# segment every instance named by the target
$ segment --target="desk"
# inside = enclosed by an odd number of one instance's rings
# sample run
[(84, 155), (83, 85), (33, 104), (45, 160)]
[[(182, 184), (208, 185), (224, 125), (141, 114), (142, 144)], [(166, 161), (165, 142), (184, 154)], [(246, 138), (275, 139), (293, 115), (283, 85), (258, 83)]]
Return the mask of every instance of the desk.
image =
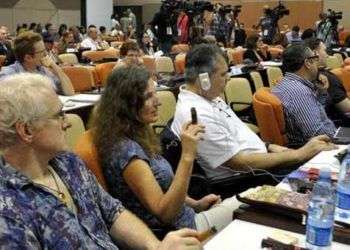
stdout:
[[(270, 227), (261, 225), (240, 220), (233, 220), (226, 228), (216, 235), (204, 245), (204, 250), (257, 250), (262, 248), (260, 247), (262, 239), (267, 237), (273, 233), (277, 229)], [(332, 250), (349, 250), (349, 247), (350, 246), (334, 242), (332, 244)], [(281, 230), (289, 234), (298, 238), (302, 246), (305, 242), (305, 236), (301, 234), (294, 233), (283, 230)]]

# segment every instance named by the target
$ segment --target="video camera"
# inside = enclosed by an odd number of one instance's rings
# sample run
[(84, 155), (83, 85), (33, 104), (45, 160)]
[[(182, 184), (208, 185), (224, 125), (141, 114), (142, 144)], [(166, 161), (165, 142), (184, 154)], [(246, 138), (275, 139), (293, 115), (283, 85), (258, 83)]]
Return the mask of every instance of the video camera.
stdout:
[(336, 25), (338, 24), (338, 20), (341, 20), (343, 16), (341, 15), (344, 13), (340, 12), (337, 12), (331, 9), (328, 9), (327, 19), (333, 24)]
[(285, 7), (281, 2), (280, 0), (279, 3), (275, 8), (271, 9), (267, 9), (266, 11), (266, 15), (271, 16), (274, 20), (278, 20), (284, 16), (290, 14), (290, 10)]
[(164, 11), (172, 12), (176, 11), (183, 10), (188, 14), (191, 16), (195, 16), (200, 14), (205, 10), (212, 11), (214, 10), (214, 6), (212, 5), (210, 1), (195, 1), (193, 4), (188, 1), (176, 0), (162, 0), (162, 6)]
[(236, 5), (232, 7), (231, 5), (222, 5), (218, 10), (218, 14), (222, 16), (225, 16), (226, 14), (233, 13), (235, 19), (236, 18), (237, 18), (239, 13), (241, 12), (242, 5)]

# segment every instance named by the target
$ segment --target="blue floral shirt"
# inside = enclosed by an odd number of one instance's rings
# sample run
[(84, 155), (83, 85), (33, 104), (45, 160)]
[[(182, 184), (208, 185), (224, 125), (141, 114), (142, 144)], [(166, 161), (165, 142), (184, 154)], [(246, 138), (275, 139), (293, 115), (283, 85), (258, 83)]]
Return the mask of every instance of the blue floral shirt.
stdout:
[(109, 235), (109, 231), (114, 221), (124, 209), (120, 202), (112, 197), (98, 184), (96, 179), (91, 172), (87, 170), (84, 163), (74, 154), (63, 152), (55, 157), (50, 163), (67, 187), (77, 207), (77, 216), (52, 194), (43, 188), (35, 184), (28, 178), (0, 158), (0, 249), (118, 249)]
[[(125, 181), (122, 174), (132, 159), (140, 159), (146, 161), (149, 165), (152, 172), (156, 180), (164, 193), (170, 188), (174, 175), (170, 164), (160, 155), (150, 158), (138, 143), (130, 139), (122, 141), (121, 147), (115, 147), (115, 149), (106, 162), (109, 162), (104, 167), (105, 175), (111, 194), (122, 202), (128, 210), (130, 210), (145, 222), (152, 228), (156, 228), (164, 226), (161, 221), (144, 207)], [(179, 213), (174, 220), (173, 225), (176, 228), (195, 228), (195, 220), (194, 222), (195, 213), (193, 209), (187, 205), (183, 205)]]

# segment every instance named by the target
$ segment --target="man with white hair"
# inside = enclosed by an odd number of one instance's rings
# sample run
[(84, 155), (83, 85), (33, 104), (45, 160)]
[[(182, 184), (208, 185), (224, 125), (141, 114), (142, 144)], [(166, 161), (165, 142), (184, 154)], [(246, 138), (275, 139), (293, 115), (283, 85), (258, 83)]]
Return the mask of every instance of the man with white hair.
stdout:
[(198, 249), (197, 231), (186, 229), (168, 234), (163, 241), (159, 242), (145, 224), (124, 208), (121, 202), (111, 197), (99, 184), (91, 172), (87, 170), (82, 160), (72, 153), (67, 153), (64, 132), (70, 125), (66, 120), (62, 108), (62, 104), (51, 86), (48, 78), (37, 74), (23, 73), (10, 76), (2, 80), (0, 84), (0, 150), (4, 153), (0, 158), (0, 239), (1, 249), (119, 249), (115, 244), (122, 245), (129, 249), (190, 249)]

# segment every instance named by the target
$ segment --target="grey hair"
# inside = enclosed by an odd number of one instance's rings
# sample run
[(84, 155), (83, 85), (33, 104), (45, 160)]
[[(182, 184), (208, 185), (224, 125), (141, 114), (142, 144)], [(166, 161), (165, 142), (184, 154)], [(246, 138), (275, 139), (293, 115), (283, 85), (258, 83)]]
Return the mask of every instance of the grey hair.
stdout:
[(54, 92), (49, 78), (38, 74), (26, 73), (21, 73), (6, 77), (0, 81), (0, 149), (2, 150), (17, 143), (17, 134), (15, 126), (16, 122), (20, 121), (25, 123), (29, 123), (45, 115), (49, 110), (48, 102), (49, 98), (48, 94)]
[(225, 60), (226, 58), (222, 50), (218, 46), (210, 44), (199, 44), (194, 47), (186, 56), (185, 77), (186, 82), (194, 84), (197, 79), (199, 74), (207, 72), (210, 76), (216, 69), (217, 60), (222, 56)]

